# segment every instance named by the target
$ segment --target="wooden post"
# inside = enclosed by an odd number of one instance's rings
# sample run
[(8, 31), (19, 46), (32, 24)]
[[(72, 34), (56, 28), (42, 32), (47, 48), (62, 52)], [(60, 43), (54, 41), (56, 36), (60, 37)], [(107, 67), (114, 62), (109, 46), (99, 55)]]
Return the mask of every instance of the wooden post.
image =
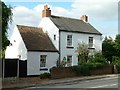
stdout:
[(17, 79), (19, 79), (19, 60), (18, 58), (17, 65)]
[(5, 71), (5, 59), (2, 59), (3, 68), (2, 66), (3, 72), (2, 71), (3, 74), (3, 78), (2, 78), (4, 81)]
[(2, 76), (3, 74), (2, 78), (4, 81), (5, 75), (5, 50), (3, 48), (2, 53), (2, 65), (3, 63), (2, 68), (3, 72), (2, 70)]
[(17, 67), (17, 78), (19, 81), (19, 61), (21, 57), (21, 55), (18, 55)]

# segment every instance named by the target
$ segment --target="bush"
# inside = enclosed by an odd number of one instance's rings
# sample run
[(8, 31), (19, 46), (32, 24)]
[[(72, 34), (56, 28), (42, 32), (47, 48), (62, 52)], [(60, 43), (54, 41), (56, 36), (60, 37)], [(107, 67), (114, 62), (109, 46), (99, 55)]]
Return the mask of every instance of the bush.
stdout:
[(88, 61), (89, 62), (95, 63), (108, 64), (107, 59), (103, 56), (101, 52), (97, 52), (97, 54), (96, 52), (94, 56), (89, 56)]
[(40, 74), (40, 78), (42, 79), (46, 79), (51, 77), (51, 74), (49, 73), (42, 73), (44, 74)]
[(91, 72), (92, 65), (88, 64), (89, 65), (85, 64), (84, 64), (79, 67), (81, 67), (80, 70), (81, 74), (85, 76), (90, 75), (91, 75), (90, 71)]
[(83, 64), (79, 66), (73, 66), (72, 69), (77, 75), (82, 75), (87, 76), (85, 75), (90, 75), (90, 68), (92, 68), (92, 65)]
[(73, 66), (72, 69), (76, 74), (81, 75), (88, 76), (86, 75), (91, 75), (91, 71), (102, 68), (106, 66), (108, 66), (108, 65), (96, 62), (97, 63), (93, 62), (95, 63), (88, 62), (90, 63), (86, 63), (79, 66)]
[(86, 60), (82, 60), (82, 57), (78, 64), (80, 65), (76, 66), (74, 66), (73, 65), (72, 70), (78, 74), (87, 75), (91, 75), (91, 71), (105, 67), (109, 65), (109, 63), (108, 63), (106, 58), (102, 55), (102, 52), (97, 52), (93, 55), (89, 56), (87, 62), (81, 62)]
[(77, 74), (81, 74), (81, 67), (79, 66), (73, 66), (71, 67), (73, 71)]

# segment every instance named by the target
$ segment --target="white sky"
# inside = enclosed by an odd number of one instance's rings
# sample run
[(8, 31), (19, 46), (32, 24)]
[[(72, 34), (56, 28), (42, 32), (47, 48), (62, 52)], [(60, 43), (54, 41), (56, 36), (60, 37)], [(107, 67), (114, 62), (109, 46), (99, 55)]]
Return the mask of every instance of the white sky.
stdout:
[[(71, 4), (66, 6), (67, 7), (63, 7), (59, 5), (57, 7), (57, 3), (56, 5), (49, 4), (49, 2), (46, 4), (48, 4), (52, 11), (52, 14), (54, 15), (65, 16), (63, 17), (77, 18), (79, 19), (81, 15), (87, 15), (89, 18), (89, 23), (91, 24), (102, 33), (103, 33), (103, 36), (110, 36), (114, 38), (115, 36), (118, 32), (118, 1), (120, 0), (74, 0)], [(37, 4), (34, 7), (30, 8), (29, 6), (17, 5), (13, 10), (13, 16), (14, 24), (29, 25), (34, 26), (38, 26), (39, 22), (40, 24), (41, 17), (41, 13), (43, 9), (43, 5), (47, 3), (42, 3), (41, 2)], [(12, 26), (11, 30), (13, 28)]]

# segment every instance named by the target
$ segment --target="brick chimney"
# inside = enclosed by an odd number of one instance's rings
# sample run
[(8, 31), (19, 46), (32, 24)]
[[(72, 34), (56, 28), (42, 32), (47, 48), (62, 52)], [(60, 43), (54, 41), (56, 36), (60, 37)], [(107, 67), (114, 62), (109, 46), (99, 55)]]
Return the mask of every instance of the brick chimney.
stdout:
[(46, 17), (50, 17), (51, 15), (51, 11), (49, 7), (48, 9), (48, 5), (44, 5), (44, 10), (42, 12), (42, 18)]
[(84, 15), (82, 15), (80, 19), (87, 23), (88, 21), (88, 16)]

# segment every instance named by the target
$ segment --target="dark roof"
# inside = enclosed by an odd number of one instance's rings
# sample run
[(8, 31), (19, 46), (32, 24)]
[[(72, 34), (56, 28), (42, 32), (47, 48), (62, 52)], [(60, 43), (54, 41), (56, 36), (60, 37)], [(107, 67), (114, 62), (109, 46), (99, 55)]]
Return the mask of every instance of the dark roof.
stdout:
[(89, 23), (85, 23), (85, 22), (79, 19), (67, 18), (68, 17), (54, 16), (52, 14), (50, 18), (54, 24), (59, 28), (59, 30), (63, 31), (74, 32), (87, 33), (94, 34), (103, 35), (91, 25)]
[(48, 35), (47, 34), (43, 32), (42, 28), (27, 26), (17, 25), (18, 29), (19, 30), (25, 44), (27, 49), (29, 50), (27, 51), (52, 51), (50, 52), (54, 51), (52, 52), (57, 51), (50, 39)]

